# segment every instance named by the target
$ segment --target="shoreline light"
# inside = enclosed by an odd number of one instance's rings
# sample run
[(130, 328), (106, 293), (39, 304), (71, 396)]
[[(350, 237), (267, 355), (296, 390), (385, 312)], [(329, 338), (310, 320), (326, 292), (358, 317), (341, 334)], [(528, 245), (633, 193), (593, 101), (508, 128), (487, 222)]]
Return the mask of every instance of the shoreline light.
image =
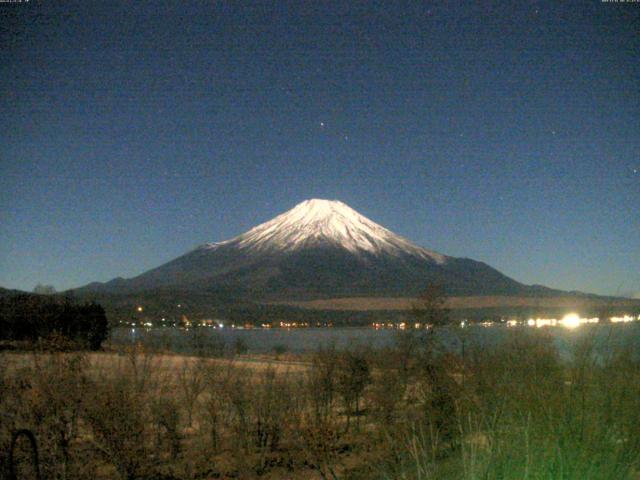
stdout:
[(580, 325), (581, 321), (580, 316), (574, 313), (571, 313), (564, 316), (560, 323), (564, 326), (564, 327), (572, 329), (576, 328)]

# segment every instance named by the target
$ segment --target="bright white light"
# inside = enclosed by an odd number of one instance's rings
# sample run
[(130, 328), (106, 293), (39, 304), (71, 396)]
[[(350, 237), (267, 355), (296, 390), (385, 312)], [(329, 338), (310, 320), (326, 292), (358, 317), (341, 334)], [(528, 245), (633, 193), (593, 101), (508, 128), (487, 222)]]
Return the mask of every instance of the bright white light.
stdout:
[(551, 319), (539, 318), (537, 319), (536, 320), (536, 327), (538, 328), (550, 326), (556, 326), (557, 320), (555, 319)]
[(565, 315), (561, 321), (562, 325), (566, 327), (567, 328), (572, 328), (570, 329), (577, 328), (580, 324), (580, 318), (577, 314), (573, 313)]
[(620, 323), (620, 322), (624, 323), (633, 321), (633, 317), (628, 315), (623, 315), (625, 316), (617, 317), (611, 317), (610, 320), (613, 323)]

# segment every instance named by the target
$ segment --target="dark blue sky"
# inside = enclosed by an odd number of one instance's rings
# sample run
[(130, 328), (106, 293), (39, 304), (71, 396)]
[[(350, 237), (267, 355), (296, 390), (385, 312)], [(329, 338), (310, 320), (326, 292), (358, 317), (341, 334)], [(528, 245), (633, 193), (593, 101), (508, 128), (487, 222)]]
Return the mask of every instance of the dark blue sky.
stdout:
[(63, 289), (119, 276), (130, 277), (167, 261), (204, 242), (228, 239), (310, 197), (339, 199), (375, 221), (424, 246), (446, 254), (482, 260), (522, 282), (600, 293), (626, 294), (640, 291), (640, 4), (581, 2), (467, 2), (372, 2), (104, 1), (60, 2), (0, 3), (0, 286), (30, 290), (39, 281)]

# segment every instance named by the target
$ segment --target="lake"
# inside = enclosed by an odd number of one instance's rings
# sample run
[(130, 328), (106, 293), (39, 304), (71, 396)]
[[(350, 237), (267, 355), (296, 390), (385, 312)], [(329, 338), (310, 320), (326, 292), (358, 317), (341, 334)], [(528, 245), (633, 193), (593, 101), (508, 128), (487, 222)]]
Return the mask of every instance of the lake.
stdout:
[[(339, 349), (361, 346), (377, 348), (392, 346), (400, 331), (393, 329), (376, 329), (369, 327), (307, 328), (285, 329), (281, 328), (263, 329), (215, 329), (203, 327), (187, 330), (175, 328), (119, 328), (113, 329), (109, 342), (114, 347), (139, 343), (154, 349), (169, 350), (178, 353), (190, 354), (200, 352), (215, 354), (232, 351), (235, 345), (242, 345), (251, 353), (268, 353), (277, 350), (281, 352), (305, 353), (332, 345)], [(564, 357), (570, 357), (573, 346), (586, 337), (593, 336), (599, 350), (628, 345), (640, 351), (640, 322), (621, 324), (583, 325), (575, 329), (569, 329), (561, 326), (553, 327), (544, 327), (540, 330), (548, 333)], [(502, 323), (491, 326), (472, 325), (462, 329), (443, 329), (438, 335), (443, 345), (452, 351), (459, 351), (463, 340), (469, 348), (476, 346), (489, 348), (520, 334), (533, 331), (535, 327), (522, 326), (508, 327)]]

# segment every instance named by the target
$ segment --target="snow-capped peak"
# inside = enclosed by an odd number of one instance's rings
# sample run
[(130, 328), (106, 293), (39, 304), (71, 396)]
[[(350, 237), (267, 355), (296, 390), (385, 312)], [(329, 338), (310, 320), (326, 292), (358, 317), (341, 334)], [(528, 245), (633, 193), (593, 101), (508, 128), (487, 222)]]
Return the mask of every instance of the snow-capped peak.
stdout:
[(293, 251), (301, 248), (328, 244), (341, 247), (355, 253), (368, 252), (374, 254), (385, 253), (395, 255), (408, 254), (429, 259), (438, 263), (444, 263), (446, 256), (417, 246), (363, 216), (342, 202), (319, 199), (311, 199), (302, 202), (290, 210), (265, 223), (259, 225), (239, 236), (225, 242), (207, 245), (211, 248), (227, 244), (234, 244), (240, 248), (256, 251)]

